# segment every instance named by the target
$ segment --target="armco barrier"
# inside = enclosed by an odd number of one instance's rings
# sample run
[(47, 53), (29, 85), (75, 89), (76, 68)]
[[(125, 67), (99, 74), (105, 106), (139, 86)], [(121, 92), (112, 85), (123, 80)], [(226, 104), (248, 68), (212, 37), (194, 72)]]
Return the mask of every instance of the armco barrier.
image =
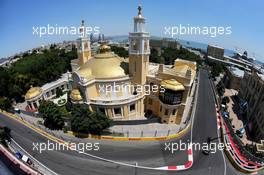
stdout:
[(2, 145), (0, 143), (0, 151), (12, 162), (17, 165), (19, 165), (19, 168), (27, 174), (32, 175), (40, 175), (42, 174), (34, 170), (28, 166), (23, 163), (23, 162), (18, 159), (12, 154)]
[[(219, 130), (221, 127), (223, 140), (226, 146), (227, 140), (227, 136), (229, 141), (230, 140), (232, 147), (231, 145), (232, 150), (225, 150), (226, 154), (228, 158), (234, 166), (236, 168), (242, 172), (246, 173), (250, 173), (259, 171), (259, 170), (263, 169), (263, 165), (261, 165), (261, 159), (254, 156), (249, 153), (246, 150), (239, 139), (237, 137), (233, 131), (232, 127), (229, 121), (229, 119), (222, 117), (221, 112), (220, 106), (220, 102), (218, 101), (216, 92), (215, 87), (212, 81), (210, 81), (210, 83), (214, 93), (216, 105), (218, 128)], [(260, 163), (251, 162), (255, 161)], [(244, 154), (242, 156), (241, 152), (242, 153)]]

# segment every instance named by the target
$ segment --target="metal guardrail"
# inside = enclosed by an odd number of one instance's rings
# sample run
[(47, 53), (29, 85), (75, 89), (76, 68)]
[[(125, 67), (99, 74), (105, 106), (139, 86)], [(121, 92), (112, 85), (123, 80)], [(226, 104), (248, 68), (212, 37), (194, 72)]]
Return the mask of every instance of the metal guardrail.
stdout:
[[(228, 128), (230, 132), (230, 134), (235, 144), (240, 151), (242, 155), (250, 161), (260, 163), (264, 162), (264, 159), (262, 158), (257, 157), (255, 156), (247, 150), (242, 142), (234, 132), (232, 127), (232, 123), (231, 125), (230, 120), (224, 117), (222, 117)], [(210, 83), (212, 87), (214, 93), (215, 99), (219, 107), (221, 107), (222, 106), (218, 104), (220, 103), (216, 97), (217, 95), (216, 88), (214, 84), (210, 78)]]
[(230, 134), (232, 138), (233, 141), (237, 147), (240, 151), (242, 155), (246, 157), (249, 161), (260, 163), (264, 162), (264, 159), (260, 158), (255, 156), (247, 150), (242, 142), (238, 137), (233, 131), (232, 124), (231, 124), (229, 119), (224, 117), (223, 118), (229, 131), (231, 131)]
[(32, 166), (33, 168), (42, 174), (47, 175), (57, 175), (57, 173), (56, 173), (41, 163), (26, 151), (16, 142), (11, 138), (9, 145), (10, 148), (14, 153), (18, 151), (24, 155), (28, 156), (33, 163)]

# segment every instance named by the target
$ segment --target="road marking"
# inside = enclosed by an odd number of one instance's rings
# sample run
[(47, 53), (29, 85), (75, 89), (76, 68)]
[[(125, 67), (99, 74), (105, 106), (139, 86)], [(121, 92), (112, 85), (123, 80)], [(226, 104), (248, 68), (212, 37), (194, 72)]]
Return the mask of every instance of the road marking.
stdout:
[(40, 162), (36, 159), (30, 154), (19, 145), (15, 140), (11, 138), (12, 142), (13, 142), (24, 152), (28, 155), (30, 156), (30, 158), (45, 168), (55, 175), (59, 175), (57, 173), (50, 169), (46, 166)]
[[(218, 123), (222, 121), (219, 121), (219, 118), (218, 115), (220, 114), (216, 115), (217, 119), (217, 123), (216, 124), (218, 129), (217, 130), (218, 139), (219, 143), (221, 143), (219, 129), (220, 129), (219, 125), (220, 124)], [(224, 175), (226, 175), (227, 167), (226, 168), (227, 164), (226, 166), (226, 161), (223, 150), (221, 150), (222, 157), (224, 162)], [(212, 92), (214, 97), (215, 97), (216, 94), (213, 93), (214, 90), (212, 84), (213, 83), (211, 79), (209, 79), (209, 83), (212, 91), (210, 92)], [(217, 103), (215, 99), (215, 98), (213, 98), (214, 102), (215, 105)], [(216, 109), (217, 112), (218, 110), (218, 108), (214, 108)]]

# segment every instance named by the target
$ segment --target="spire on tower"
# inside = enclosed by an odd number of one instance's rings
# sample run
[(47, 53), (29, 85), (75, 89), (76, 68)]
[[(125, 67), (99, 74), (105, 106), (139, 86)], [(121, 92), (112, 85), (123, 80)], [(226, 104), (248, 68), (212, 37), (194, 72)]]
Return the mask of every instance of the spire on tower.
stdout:
[(81, 25), (79, 29), (80, 35), (82, 37), (86, 37), (86, 32), (84, 24), (84, 20), (81, 20)]
[(138, 16), (141, 16), (142, 14), (142, 6), (140, 4), (138, 7)]

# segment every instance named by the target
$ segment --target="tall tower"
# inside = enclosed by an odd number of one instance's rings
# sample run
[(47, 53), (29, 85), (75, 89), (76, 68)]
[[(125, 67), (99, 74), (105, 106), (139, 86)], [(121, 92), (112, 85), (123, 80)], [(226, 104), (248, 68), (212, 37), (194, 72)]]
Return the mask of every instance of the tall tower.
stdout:
[(79, 65), (85, 64), (91, 57), (91, 52), (90, 41), (88, 37), (87, 38), (86, 27), (84, 25), (84, 21), (83, 19), (81, 25), (79, 29), (80, 36), (77, 40), (77, 47), (78, 53)]
[(129, 73), (132, 78), (132, 82), (136, 84), (144, 85), (146, 83), (146, 79), (148, 71), (149, 57), (150, 51), (149, 44), (149, 40), (150, 34), (147, 32), (145, 32), (145, 19), (142, 15), (142, 10), (141, 6), (138, 6), (138, 14), (134, 19), (134, 32), (129, 33)]

